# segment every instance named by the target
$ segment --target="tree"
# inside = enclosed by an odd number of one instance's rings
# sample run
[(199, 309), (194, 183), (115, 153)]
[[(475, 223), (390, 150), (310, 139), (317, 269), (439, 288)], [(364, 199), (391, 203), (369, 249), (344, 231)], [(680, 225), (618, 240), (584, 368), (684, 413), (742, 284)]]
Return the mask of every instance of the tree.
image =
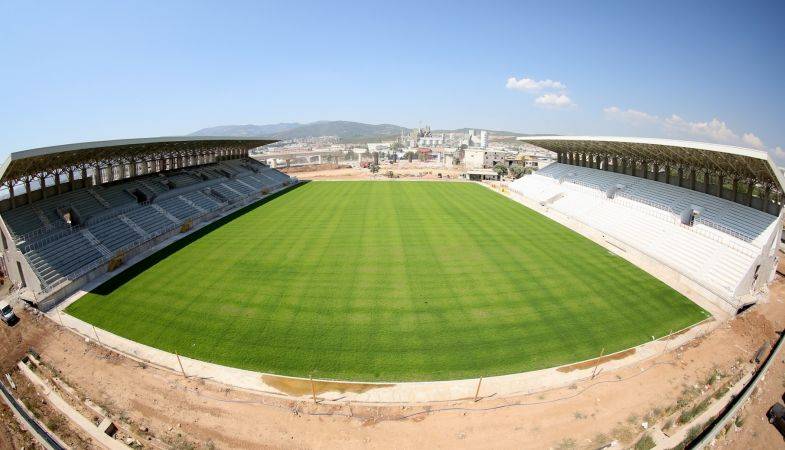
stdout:
[(505, 175), (509, 172), (506, 166), (497, 163), (493, 168), (493, 169), (500, 177)]
[(515, 179), (517, 179), (524, 175), (526, 173), (526, 168), (523, 166), (519, 164), (514, 164), (510, 166), (509, 171), (510, 175)]
[(414, 156), (414, 152), (410, 151), (407, 151), (404, 156), (405, 156), (406, 160), (407, 158), (409, 162), (412, 162), (412, 160)]

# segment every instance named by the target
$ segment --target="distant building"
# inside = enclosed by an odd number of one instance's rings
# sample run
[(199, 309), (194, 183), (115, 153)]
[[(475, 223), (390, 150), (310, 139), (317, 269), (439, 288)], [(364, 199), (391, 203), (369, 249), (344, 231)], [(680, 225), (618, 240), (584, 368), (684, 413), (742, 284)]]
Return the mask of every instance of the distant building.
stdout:
[(419, 137), (417, 143), (417, 147), (435, 147), (444, 145), (445, 139), (443, 133), (438, 135), (431, 135)]
[(467, 131), (467, 135), (465, 140), (461, 143), (469, 147), (487, 148), (488, 144), (488, 132), (485, 130), (477, 130), (471, 129)]
[(493, 168), (497, 164), (502, 164), (509, 167), (511, 165), (516, 161), (517, 153), (503, 150), (491, 150), (480, 148), (473, 148), (471, 147), (464, 150), (464, 163), (467, 169)]

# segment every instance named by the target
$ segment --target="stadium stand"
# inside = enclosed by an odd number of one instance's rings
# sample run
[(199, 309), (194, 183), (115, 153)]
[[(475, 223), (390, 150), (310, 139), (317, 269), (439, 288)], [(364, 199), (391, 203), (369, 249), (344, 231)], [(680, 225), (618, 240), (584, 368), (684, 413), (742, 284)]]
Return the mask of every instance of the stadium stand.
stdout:
[[(757, 165), (748, 160), (743, 167), (775, 167), (764, 152), (755, 153), (717, 146), (676, 141), (631, 141), (620, 138), (608, 142), (602, 138), (539, 137), (521, 139), (556, 152), (559, 161), (511, 183), (510, 192), (533, 202), (546, 211), (556, 211), (563, 217), (574, 220), (646, 255), (692, 280), (715, 295), (733, 309), (755, 301), (754, 294), (764, 288), (776, 268), (776, 252), (782, 230), (782, 218), (780, 212), (781, 175), (776, 169), (754, 173), (739, 173), (726, 168), (715, 178), (717, 184), (697, 183), (695, 173), (705, 173), (707, 167), (716, 168), (727, 156), (719, 152), (731, 152), (734, 157), (755, 158), (768, 164)], [(667, 145), (670, 153), (677, 142), (683, 149), (678, 155), (684, 156), (692, 149), (701, 151), (704, 161), (693, 159), (691, 167), (685, 165), (657, 147)], [(739, 180), (755, 180), (748, 191), (765, 195), (761, 197), (741, 195), (736, 190)], [(671, 165), (689, 169), (691, 181), (683, 180), (683, 169), (676, 174)], [(724, 176), (734, 179), (731, 193), (724, 182)], [(630, 170), (623, 170), (620, 158), (629, 157), (623, 164)], [(772, 191), (777, 193), (775, 201), (771, 201)], [(712, 176), (703, 177), (711, 183)]]
[[(211, 219), (295, 182), (290, 177), (247, 157), (247, 150), (272, 142), (254, 139), (222, 138), (162, 138), (80, 144), (13, 153), (2, 167), (6, 198), (0, 202), (5, 260), (12, 281), (34, 292), (38, 298), (44, 298), (92, 271), (101, 269), (106, 262), (175, 232), (187, 221)], [(54, 172), (68, 173), (68, 181), (48, 178)], [(44, 189), (32, 189), (31, 180), (43, 180)], [(61, 167), (53, 168), (51, 160), (65, 159)], [(100, 164), (87, 169), (87, 161)], [(82, 177), (73, 176), (82, 168)], [(132, 161), (118, 163), (123, 157)]]

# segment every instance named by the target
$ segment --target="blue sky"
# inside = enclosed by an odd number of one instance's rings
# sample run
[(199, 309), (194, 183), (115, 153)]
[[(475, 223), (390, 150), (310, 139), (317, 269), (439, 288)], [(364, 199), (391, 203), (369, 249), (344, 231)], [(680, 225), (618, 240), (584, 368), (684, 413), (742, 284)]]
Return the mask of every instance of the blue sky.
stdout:
[(443, 128), (471, 127), (540, 133), (674, 137), (764, 148), (785, 162), (785, 87), (785, 3), (717, 2), (535, 2), (318, 2), (148, 2), (136, 1), (56, 2), (0, 1), (0, 154), (32, 147), (90, 140), (184, 134), (212, 125), (325, 120), (345, 120)]

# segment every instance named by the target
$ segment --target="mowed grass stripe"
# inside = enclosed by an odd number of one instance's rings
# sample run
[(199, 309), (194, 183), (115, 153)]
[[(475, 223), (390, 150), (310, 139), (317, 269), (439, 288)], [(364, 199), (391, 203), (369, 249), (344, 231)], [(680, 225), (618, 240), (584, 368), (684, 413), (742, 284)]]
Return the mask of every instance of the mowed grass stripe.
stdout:
[(622, 350), (699, 322), (709, 315), (690, 301), (647, 273), (559, 224), (481, 186), (465, 183), (393, 182), (312, 182), (252, 207), (153, 256), (91, 292), (67, 308), (69, 313), (97, 326), (136, 341), (193, 358), (256, 371), (298, 376), (371, 381), (441, 380), (514, 373), (555, 366)]

